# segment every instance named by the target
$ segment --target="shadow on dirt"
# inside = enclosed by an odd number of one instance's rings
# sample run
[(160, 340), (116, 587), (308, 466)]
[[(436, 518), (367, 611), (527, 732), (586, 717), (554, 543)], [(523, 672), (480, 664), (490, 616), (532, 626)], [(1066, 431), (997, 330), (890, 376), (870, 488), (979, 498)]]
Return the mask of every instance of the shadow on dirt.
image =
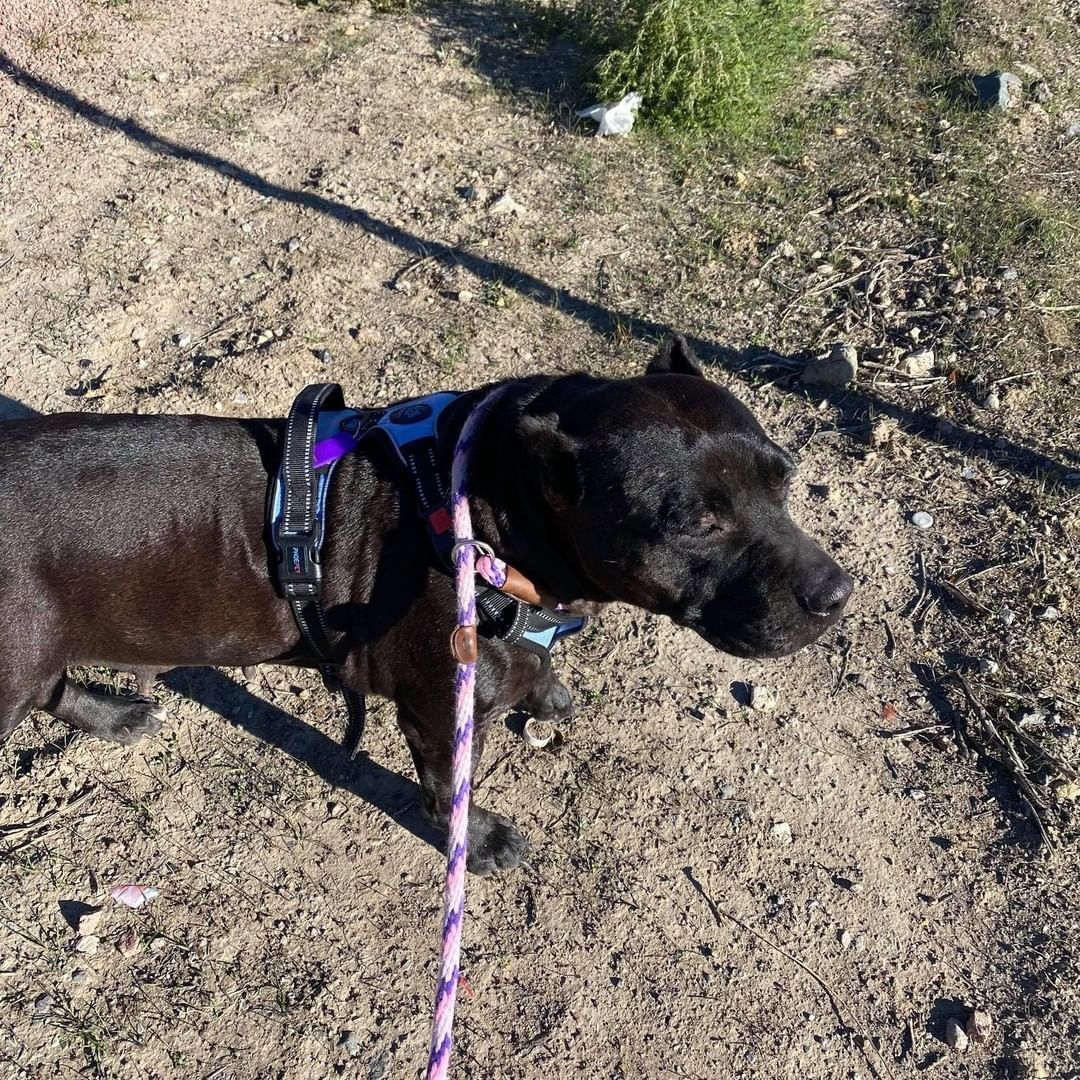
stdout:
[[(103, 130), (119, 132), (155, 154), (190, 162), (229, 178), (263, 196), (304, 208), (361, 229), (417, 259), (450, 259), (481, 280), (496, 282), (524, 297), (576, 319), (598, 334), (630, 333), (639, 338), (657, 340), (669, 331), (667, 325), (614, 311), (505, 263), (443, 243), (429, 241), (374, 216), (362, 209), (312, 192), (275, 183), (225, 158), (160, 136), (133, 119), (117, 117), (64, 88), (30, 73), (0, 50), (0, 71), (26, 90), (39, 95)], [(1072, 467), (1042, 451), (998, 435), (954, 425), (943, 428), (930, 414), (892, 403), (869, 391), (821, 388), (814, 393), (837, 409), (837, 430), (855, 430), (876, 414), (894, 418), (909, 435), (989, 459), (997, 467), (1028, 476), (1067, 473)], [(747, 379), (747, 373), (765, 368), (798, 370), (804, 355), (784, 356), (757, 347), (735, 348), (688, 335), (691, 346), (702, 359)], [(803, 390), (791, 379), (773, 384), (801, 397)]]
[(437, 849), (442, 851), (443, 837), (424, 819), (420, 806), (420, 790), (418, 785), (374, 762), (363, 753), (353, 760), (342, 745), (315, 728), (252, 694), (219, 670), (210, 668), (178, 668), (162, 676), (161, 682), (175, 692), (206, 708), (305, 765), (327, 783), (352, 794), (384, 813), (396, 823)]

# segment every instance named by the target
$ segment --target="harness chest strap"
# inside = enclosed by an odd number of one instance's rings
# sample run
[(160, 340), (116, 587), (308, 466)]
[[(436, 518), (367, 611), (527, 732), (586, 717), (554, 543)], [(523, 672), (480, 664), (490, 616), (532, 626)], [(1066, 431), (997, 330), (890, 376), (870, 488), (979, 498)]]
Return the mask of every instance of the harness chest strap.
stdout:
[[(289, 602), (304, 641), (319, 660), (325, 679), (335, 681), (345, 696), (350, 715), (350, 730), (363, 727), (362, 698), (350, 692), (336, 677), (334, 651), (321, 602), (322, 565), (321, 558), (330, 481), (337, 462), (356, 449), (363, 440), (377, 434), (387, 442), (411, 479), (421, 515), (437, 555), (448, 571), (452, 566), (453, 535), (446, 488), (438, 466), (438, 423), (442, 412), (460, 395), (446, 392), (415, 399), (386, 410), (345, 409), (341, 388), (336, 384), (315, 384), (304, 389), (295, 401), (288, 417), (280, 469), (273, 483), (268, 511), (270, 537), (278, 553), (277, 575), (282, 594)], [(556, 601), (546, 596), (519, 571), (502, 563), (491, 554), (477, 559), (478, 570), (487, 583), (477, 587), (477, 605), (484, 618), (482, 632), (546, 657), (558, 639), (581, 630), (587, 619), (558, 611)], [(477, 642), (454, 642), (454, 654), (472, 655)], [(354, 710), (361, 712), (359, 723), (354, 718)]]

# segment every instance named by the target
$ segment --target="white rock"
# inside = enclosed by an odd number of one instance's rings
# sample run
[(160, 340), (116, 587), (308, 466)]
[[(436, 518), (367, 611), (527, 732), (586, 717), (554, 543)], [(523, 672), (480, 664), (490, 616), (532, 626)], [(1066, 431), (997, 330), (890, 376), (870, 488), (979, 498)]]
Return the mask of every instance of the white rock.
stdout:
[(777, 707), (778, 701), (776, 693), (771, 689), (760, 684), (753, 684), (750, 688), (749, 704), (752, 709), (763, 712), (771, 711)]
[(957, 1052), (962, 1053), (968, 1049), (969, 1043), (969, 1038), (960, 1022), (954, 1017), (950, 1017), (946, 1025), (946, 1041), (950, 1048)]
[(921, 530), (927, 530), (933, 527), (934, 523), (933, 515), (925, 511), (916, 511), (910, 515), (909, 521), (912, 526)]
[(785, 821), (781, 821), (773, 825), (770, 831), (771, 835), (784, 844), (789, 844), (793, 842), (793, 836), (790, 824)]
[(978, 669), (981, 674), (990, 675), (996, 674), (1000, 670), (1000, 666), (998, 662), (989, 658), (980, 658), (978, 662)]
[(925, 377), (933, 373), (936, 363), (935, 352), (931, 349), (923, 349), (910, 352), (903, 359), (901, 369), (908, 375), (918, 377)]
[(976, 1043), (983, 1043), (989, 1039), (992, 1029), (992, 1019), (989, 1013), (980, 1009), (974, 1009), (967, 1020), (966, 1033), (970, 1040)]
[(99, 936), (94, 935), (86, 935), (79, 938), (75, 946), (75, 951), (82, 954), (89, 955), (93, 955), (97, 952), (100, 942)]

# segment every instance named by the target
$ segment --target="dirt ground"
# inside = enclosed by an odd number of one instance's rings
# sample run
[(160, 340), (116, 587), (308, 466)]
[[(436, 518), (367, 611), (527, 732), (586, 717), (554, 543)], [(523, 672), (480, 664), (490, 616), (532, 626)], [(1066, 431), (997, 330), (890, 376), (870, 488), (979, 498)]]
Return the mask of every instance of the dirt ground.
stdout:
[[(885, 92), (907, 8), (868, 2), (825, 21), (835, 47), (816, 58), (806, 86), (830, 105), (801, 154), (703, 158), (640, 131), (622, 142), (596, 141), (570, 118), (573, 46), (538, 36), (523, 13), (486, 0), (397, 12), (255, 0), (0, 0), (0, 395), (34, 409), (280, 415), (305, 383), (336, 379), (363, 405), (540, 370), (638, 373), (665, 326), (687, 331), (711, 368), (801, 460), (793, 512), (858, 579), (842, 628), (784, 663), (735, 660), (655, 617), (614, 608), (559, 654), (579, 712), (557, 751), (531, 751), (510, 730), (494, 733), (481, 772), (484, 803), (516, 819), (534, 845), (525, 868), (470, 884), (454, 1072), (461, 1077), (891, 1078), (1080, 1077), (1080, 910), (1074, 770), (1080, 768), (1078, 552), (1076, 295), (1050, 296), (1004, 266), (953, 261), (946, 235), (909, 216), (953, 179), (949, 168), (909, 192), (882, 149), (864, 79)], [(162, 734), (131, 751), (91, 741), (36, 713), (0, 752), (0, 1078), (416, 1078), (424, 1064), (435, 975), (443, 861), (420, 824), (409, 758), (387, 705), (375, 704), (361, 762), (344, 756), (338, 705), (307, 675), (266, 667), (249, 683), (238, 671), (172, 672), (158, 691), (170, 714)], [(1049, 200), (1076, 191), (1078, 144), (1061, 135), (1080, 110), (1077, 12), (1051, 12), (1052, 34), (1031, 4), (993, 24), (988, 55), (1039, 65), (1056, 97), (1040, 114), (1026, 103), (999, 139), (1026, 182)], [(848, 339), (867, 357), (854, 388), (809, 390), (797, 380), (807, 357)], [(972, 377), (896, 375), (896, 350), (930, 344)], [(978, 1008), (992, 1016), (990, 1037), (961, 1053), (945, 1045), (946, 1024)], [(107, 890), (127, 881), (155, 885), (161, 895), (135, 912), (113, 905)], [(836, 283), (869, 269), (893, 291), (888, 305)], [(103, 905), (88, 953), (69, 921), (78, 904)], [(774, 708), (748, 708), (748, 686), (772, 691)], [(915, 510), (934, 515), (929, 531), (909, 524)]]

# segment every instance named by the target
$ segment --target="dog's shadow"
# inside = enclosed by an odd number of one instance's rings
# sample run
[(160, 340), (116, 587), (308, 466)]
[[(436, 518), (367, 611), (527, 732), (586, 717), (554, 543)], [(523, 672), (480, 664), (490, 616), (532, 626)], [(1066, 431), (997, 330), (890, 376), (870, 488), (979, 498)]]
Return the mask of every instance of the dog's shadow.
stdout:
[(372, 761), (364, 752), (352, 759), (344, 747), (319, 730), (270, 703), (255, 696), (220, 671), (212, 668), (179, 668), (162, 675), (161, 682), (172, 691), (216, 713), (230, 723), (247, 731), (264, 743), (286, 753), (309, 768), (327, 783), (355, 795), (379, 810), (420, 839), (441, 851), (444, 837), (422, 816), (419, 785)]

